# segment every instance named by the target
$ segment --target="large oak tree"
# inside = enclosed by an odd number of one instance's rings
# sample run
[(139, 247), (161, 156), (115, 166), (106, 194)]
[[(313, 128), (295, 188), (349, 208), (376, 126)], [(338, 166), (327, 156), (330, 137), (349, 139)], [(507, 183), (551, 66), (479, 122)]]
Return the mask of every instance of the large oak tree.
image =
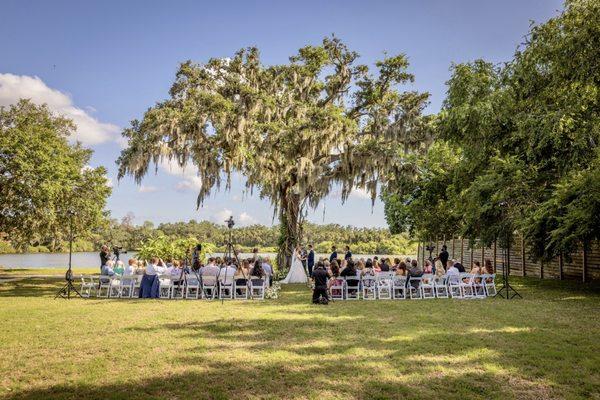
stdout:
[(231, 58), (212, 58), (205, 65), (187, 61), (180, 66), (168, 100), (158, 103), (146, 112), (141, 122), (135, 121), (123, 134), (128, 140), (128, 147), (121, 153), (119, 175), (132, 174), (138, 182), (145, 176), (151, 163), (157, 163), (164, 159), (174, 160), (181, 166), (191, 164), (198, 168), (201, 184), (197, 206), (225, 181), (228, 188), (231, 173), (237, 171), (245, 177), (247, 189), (256, 188), (261, 197), (270, 200), (282, 224), (279, 262), (285, 254), (289, 256), (301, 233), (302, 216), (308, 207), (316, 207), (335, 185), (340, 185), (344, 201), (355, 187), (368, 189), (374, 201), (380, 182), (392, 179), (402, 171), (402, 153), (423, 149), (427, 141), (428, 119), (421, 116), (429, 95), (410, 91), (399, 91), (398, 86), (413, 81), (413, 76), (407, 72), (408, 62), (404, 55), (386, 57), (375, 64), (375, 74), (366, 65), (358, 64), (358, 53), (349, 50), (338, 38), (325, 38), (321, 46), (308, 46), (301, 48), (288, 64), (266, 66), (261, 63), (258, 48), (242, 49)]

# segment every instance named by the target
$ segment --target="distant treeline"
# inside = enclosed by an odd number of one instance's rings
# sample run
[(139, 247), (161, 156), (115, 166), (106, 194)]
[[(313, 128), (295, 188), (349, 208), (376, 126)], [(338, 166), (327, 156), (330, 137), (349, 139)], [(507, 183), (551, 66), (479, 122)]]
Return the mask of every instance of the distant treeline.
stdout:
[[(195, 221), (171, 223), (163, 223), (156, 226), (151, 222), (147, 221), (140, 225), (134, 225), (128, 217), (120, 221), (110, 220), (85, 239), (77, 239), (74, 243), (74, 251), (97, 251), (102, 244), (122, 247), (129, 250), (137, 250), (149, 239), (162, 235), (172, 238), (194, 238), (199, 242), (214, 243), (219, 251), (226, 243), (229, 231), (225, 226), (206, 221)], [(416, 252), (416, 243), (412, 243), (406, 234), (392, 235), (387, 228), (359, 228), (334, 224), (321, 225), (305, 223), (303, 244), (313, 244), (317, 252), (329, 252), (333, 244), (339, 247), (350, 245), (354, 253), (369, 254), (412, 254)], [(280, 226), (251, 225), (246, 227), (234, 227), (233, 232), (234, 242), (239, 249), (245, 252), (257, 247), (263, 252), (276, 252)], [(50, 252), (50, 247), (42, 243), (29, 247), (26, 252)], [(0, 253), (12, 253), (16, 252), (8, 241), (0, 241)], [(64, 251), (68, 248), (67, 243), (59, 243), (59, 250)]]

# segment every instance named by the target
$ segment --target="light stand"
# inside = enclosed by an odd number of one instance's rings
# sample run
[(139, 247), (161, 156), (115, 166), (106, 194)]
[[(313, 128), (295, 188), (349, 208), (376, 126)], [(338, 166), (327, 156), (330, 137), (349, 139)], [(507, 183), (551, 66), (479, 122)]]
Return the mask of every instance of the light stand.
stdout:
[(503, 264), (502, 285), (494, 297), (500, 297), (504, 298), (508, 300), (513, 298), (518, 297), (522, 299), (522, 296), (510, 285), (509, 280), (509, 269), (508, 271), (510, 252), (510, 240), (507, 234), (506, 247), (503, 248)]
[(73, 233), (73, 223), (72, 219), (75, 212), (70, 209), (67, 213), (69, 217), (69, 257), (68, 268), (66, 273), (65, 278), (67, 282), (59, 291), (56, 295), (55, 298), (61, 297), (67, 299), (71, 299), (71, 292), (74, 292), (77, 296), (82, 297), (73, 284), (72, 261), (72, 255)]

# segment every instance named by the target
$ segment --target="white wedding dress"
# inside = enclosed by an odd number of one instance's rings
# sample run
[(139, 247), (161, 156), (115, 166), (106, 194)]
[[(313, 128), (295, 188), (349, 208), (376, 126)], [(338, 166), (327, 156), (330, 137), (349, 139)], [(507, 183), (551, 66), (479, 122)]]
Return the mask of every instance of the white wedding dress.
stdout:
[(295, 251), (294, 252), (292, 259), (291, 267), (287, 275), (280, 283), (286, 284), (293, 283), (306, 283), (308, 279), (302, 263), (297, 255)]

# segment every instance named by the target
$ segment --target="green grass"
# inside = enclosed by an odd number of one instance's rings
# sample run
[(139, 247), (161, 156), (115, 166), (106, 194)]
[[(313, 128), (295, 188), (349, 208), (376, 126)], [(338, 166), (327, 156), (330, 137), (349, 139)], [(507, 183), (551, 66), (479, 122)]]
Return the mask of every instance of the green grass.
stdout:
[(0, 284), (0, 399), (185, 399), (266, 398), (279, 399), (428, 398), (461, 399), (465, 398), (494, 399), (600, 398), (600, 296), (597, 288), (570, 283), (514, 280), (525, 300), (445, 300), (416, 301), (336, 302), (326, 306), (311, 306), (307, 288), (299, 284), (285, 287), (279, 300), (231, 302), (132, 300), (52, 300), (60, 281), (55, 279), (30, 279)]

